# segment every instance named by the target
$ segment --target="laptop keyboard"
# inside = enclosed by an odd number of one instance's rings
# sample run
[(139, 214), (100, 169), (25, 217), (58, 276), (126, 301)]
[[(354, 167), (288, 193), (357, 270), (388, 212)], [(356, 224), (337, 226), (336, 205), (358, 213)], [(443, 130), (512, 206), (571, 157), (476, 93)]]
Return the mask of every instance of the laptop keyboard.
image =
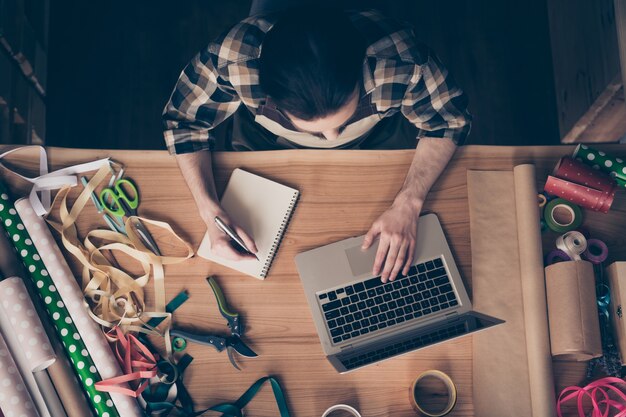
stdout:
[(394, 356), (422, 347), (468, 333), (464, 321), (463, 323), (437, 330), (429, 334), (424, 335), (408, 340), (383, 347), (351, 358), (341, 359), (342, 364), (349, 370)]
[(340, 343), (353, 338), (407, 322), (457, 306), (458, 301), (441, 257), (412, 266), (407, 277), (399, 276), (393, 281), (383, 284), (379, 276), (318, 294), (319, 300), (333, 344)]

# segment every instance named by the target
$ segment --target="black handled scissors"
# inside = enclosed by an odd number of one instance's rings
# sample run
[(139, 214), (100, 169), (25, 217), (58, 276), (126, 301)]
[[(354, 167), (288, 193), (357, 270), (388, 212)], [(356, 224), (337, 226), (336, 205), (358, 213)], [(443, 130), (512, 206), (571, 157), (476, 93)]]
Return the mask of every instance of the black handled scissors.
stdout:
[(234, 351), (243, 356), (252, 358), (258, 356), (255, 352), (242, 341), (244, 330), (244, 325), (241, 316), (237, 313), (232, 312), (228, 309), (226, 301), (222, 291), (217, 282), (213, 277), (208, 277), (207, 282), (211, 287), (216, 298), (221, 315), (226, 319), (231, 335), (227, 337), (220, 336), (213, 334), (198, 334), (178, 329), (171, 329), (170, 334), (175, 337), (179, 337), (195, 343), (213, 346), (219, 353), (226, 349), (230, 361), (236, 369), (241, 370), (235, 361), (232, 352)]

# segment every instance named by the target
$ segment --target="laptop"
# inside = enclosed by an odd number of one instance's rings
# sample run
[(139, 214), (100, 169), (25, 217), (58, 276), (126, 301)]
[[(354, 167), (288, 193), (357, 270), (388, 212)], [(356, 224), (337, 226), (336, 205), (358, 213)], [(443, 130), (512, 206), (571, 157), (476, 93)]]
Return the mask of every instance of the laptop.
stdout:
[(433, 214), (420, 216), (414, 262), (408, 275), (383, 284), (379, 276), (372, 276), (372, 271), (378, 242), (364, 252), (361, 248), (364, 236), (350, 238), (298, 254), (295, 260), (306, 296), (323, 349), (329, 361), (338, 372), (344, 373), (423, 348), (483, 330), (502, 323), (502, 320), (472, 311), (472, 305), (437, 216)]

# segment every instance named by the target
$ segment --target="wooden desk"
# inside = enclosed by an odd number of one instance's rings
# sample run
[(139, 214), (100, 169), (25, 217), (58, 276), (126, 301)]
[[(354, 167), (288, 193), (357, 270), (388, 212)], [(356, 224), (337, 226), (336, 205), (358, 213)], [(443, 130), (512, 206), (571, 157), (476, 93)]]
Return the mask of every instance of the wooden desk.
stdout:
[[(373, 220), (389, 206), (403, 181), (414, 151), (333, 151), (297, 150), (272, 152), (215, 154), (214, 159), (218, 189), (222, 191), (232, 169), (240, 167), (300, 189), (301, 199), (267, 280), (261, 281), (246, 277), (198, 258), (166, 269), (167, 299), (186, 288), (192, 296), (175, 314), (176, 322), (203, 330), (226, 330), (204, 277), (216, 273), (233, 308), (243, 314), (247, 324), (246, 339), (259, 354), (259, 358), (242, 360), (243, 372), (234, 370), (224, 354), (218, 354), (211, 348), (191, 345), (187, 350), (195, 359), (186, 374), (186, 383), (198, 407), (235, 399), (257, 378), (268, 374), (278, 376), (285, 389), (294, 416), (317, 417), (330, 405), (342, 402), (355, 406), (367, 417), (414, 416), (408, 401), (409, 386), (418, 373), (433, 368), (447, 372), (458, 386), (459, 400), (453, 416), (472, 416), (472, 345), (470, 337), (427, 349), (346, 375), (338, 375), (324, 357), (297, 274), (293, 258), (299, 252), (348, 237), (365, 233)], [(573, 147), (490, 147), (468, 146), (460, 149), (430, 194), (424, 208), (439, 215), (464, 279), (471, 294), (471, 261), (466, 176), (466, 169), (509, 170), (516, 164), (533, 162), (537, 165), (540, 185), (560, 156), (571, 153)], [(126, 151), (93, 151), (50, 148), (49, 153), (53, 169), (109, 155), (126, 165), (128, 175), (136, 181), (142, 193), (141, 215), (170, 222), (177, 232), (197, 248), (204, 233), (204, 228), (190, 194), (173, 158), (164, 152)], [(611, 250), (610, 260), (626, 260), (626, 192), (620, 189), (610, 214), (604, 215), (587, 211), (585, 225), (595, 237), (603, 239)], [(264, 389), (247, 410), (249, 416), (268, 417), (277, 415), (270, 389)], [(564, 384), (581, 383), (585, 365), (558, 363), (556, 369), (559, 390)], [(106, 226), (90, 206), (79, 219), (79, 230), (84, 234), (89, 228)], [(30, 157), (21, 155), (11, 159), (20, 166), (32, 169), (36, 160), (34, 152)], [(626, 146), (602, 146), (606, 151), (626, 157)], [(2, 177), (18, 189), (26, 189), (3, 171)], [(555, 235), (545, 234), (544, 247), (552, 246)], [(167, 242), (158, 243), (167, 252)], [(154, 292), (148, 287), (148, 301)]]

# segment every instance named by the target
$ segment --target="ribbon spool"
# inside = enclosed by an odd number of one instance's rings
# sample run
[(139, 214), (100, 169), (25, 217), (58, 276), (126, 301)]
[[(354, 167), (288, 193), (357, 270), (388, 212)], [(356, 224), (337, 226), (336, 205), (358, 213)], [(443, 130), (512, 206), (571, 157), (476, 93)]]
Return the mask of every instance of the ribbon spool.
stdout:
[(582, 212), (579, 206), (560, 198), (553, 199), (546, 204), (544, 212), (544, 219), (548, 227), (552, 230), (558, 233), (564, 233), (578, 228), (582, 222)]
[(338, 411), (345, 411), (351, 414), (355, 417), (362, 417), (360, 413), (354, 408), (348, 405), (344, 404), (338, 404), (333, 406), (332, 406), (325, 411), (322, 415), (322, 417), (326, 417), (330, 416), (333, 412)]
[(581, 256), (587, 249), (588, 245), (587, 240), (583, 234), (577, 231), (571, 231), (559, 236), (556, 240), (556, 247), (560, 250), (564, 252), (573, 260), (581, 260)]
[(597, 265), (603, 263), (608, 257), (608, 248), (606, 244), (602, 241), (598, 239), (589, 239), (587, 242), (587, 249), (584, 253), (583, 256), (590, 262)]
[[(410, 387), (410, 401), (413, 409), (422, 415), (428, 417), (442, 417), (448, 415), (455, 407), (457, 400), (457, 390), (455, 385), (451, 378), (446, 374), (437, 370), (428, 370), (419, 375)], [(420, 383), (427, 378), (433, 378), (442, 382), (445, 386), (447, 391), (448, 401), (444, 408), (438, 411), (425, 409), (424, 405), (417, 402), (417, 394), (421, 388), (420, 387)]]
[(551, 265), (558, 262), (562, 262), (571, 261), (571, 259), (569, 255), (563, 251), (559, 249), (556, 249), (552, 251), (546, 256), (546, 262), (545, 260), (546, 265)]

